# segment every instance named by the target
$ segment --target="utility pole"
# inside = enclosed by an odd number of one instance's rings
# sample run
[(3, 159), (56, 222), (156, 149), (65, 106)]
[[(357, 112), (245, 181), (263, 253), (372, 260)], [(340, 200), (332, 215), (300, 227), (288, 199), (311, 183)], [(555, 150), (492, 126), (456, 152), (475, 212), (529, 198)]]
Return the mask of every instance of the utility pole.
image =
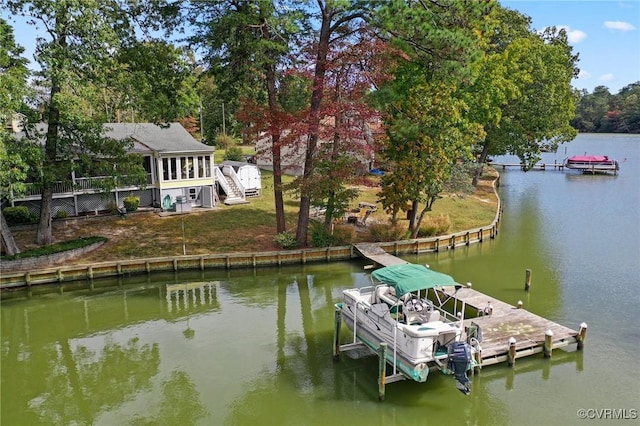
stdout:
[(222, 119), (223, 131), (223, 135), (226, 136), (226, 131), (225, 118), (225, 114), (224, 101), (222, 104)]
[(199, 115), (200, 113), (200, 121), (199, 128), (200, 126), (201, 139), (204, 140), (205, 138), (203, 120), (203, 113), (202, 102), (200, 99)]

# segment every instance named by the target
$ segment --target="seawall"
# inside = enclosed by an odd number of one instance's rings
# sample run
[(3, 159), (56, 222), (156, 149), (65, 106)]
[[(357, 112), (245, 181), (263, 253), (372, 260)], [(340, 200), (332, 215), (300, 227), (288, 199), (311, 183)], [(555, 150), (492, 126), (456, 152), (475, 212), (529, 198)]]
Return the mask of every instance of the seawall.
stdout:
[[(310, 262), (323, 262), (347, 260), (360, 257), (352, 245), (347, 246), (252, 253), (247, 252), (223, 254), (191, 255), (145, 258), (76, 265), (57, 265), (42, 269), (35, 269), (75, 257), (95, 248), (95, 245), (81, 249), (57, 254), (36, 259), (25, 259), (19, 261), (26, 261), (17, 272), (17, 265), (3, 265), (0, 277), (0, 291), (43, 284), (50, 284), (106, 277), (150, 273), (158, 271), (172, 271), (216, 268), (220, 269), (243, 268), (256, 268), (264, 266), (277, 266), (287, 264), (304, 264)], [(502, 210), (499, 197), (494, 221), (487, 226), (442, 236), (389, 242), (371, 243), (394, 255), (409, 253), (413, 254), (446, 250), (452, 250), (457, 247), (484, 242), (497, 236)], [(497, 197), (498, 177), (492, 184)]]

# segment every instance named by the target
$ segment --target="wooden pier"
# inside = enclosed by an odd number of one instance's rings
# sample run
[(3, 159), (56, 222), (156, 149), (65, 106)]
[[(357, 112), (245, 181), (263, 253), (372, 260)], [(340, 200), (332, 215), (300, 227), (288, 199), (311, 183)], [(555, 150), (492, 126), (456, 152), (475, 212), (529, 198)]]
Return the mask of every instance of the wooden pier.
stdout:
[[(441, 296), (455, 298), (460, 306), (463, 301), (468, 309), (475, 309), (478, 317), (463, 320), (465, 331), (473, 322), (479, 326), (482, 332), (481, 353), (481, 365), (485, 366), (505, 362), (511, 365), (519, 358), (541, 353), (547, 357), (551, 357), (551, 350), (571, 346), (577, 346), (580, 332), (571, 329), (539, 316), (519, 307), (513, 306), (468, 287), (454, 288), (456, 287), (444, 287), (438, 292)], [(545, 341), (551, 337), (551, 346), (545, 349)]]
[[(481, 352), (481, 365), (486, 366), (505, 362), (513, 367), (516, 359), (540, 353), (551, 358), (552, 350), (557, 348), (574, 349), (581, 349), (585, 339), (587, 325), (583, 323), (579, 332), (534, 314), (519, 306), (514, 306), (470, 288), (462, 285), (455, 286), (441, 287), (436, 293), (439, 298), (454, 300), (458, 310), (464, 302), (466, 312), (475, 311), (476, 317), (464, 319), (464, 330), (468, 329), (472, 322), (479, 325), (482, 333)], [(354, 247), (358, 253), (382, 266), (408, 262), (387, 253), (373, 244), (356, 244)]]
[[(551, 170), (563, 170), (565, 167), (564, 163), (559, 163), (556, 162), (552, 163), (537, 163), (527, 170), (541, 170), (543, 171), (548, 169)], [(501, 167), (503, 171), (507, 168), (516, 167), (524, 170), (525, 167), (523, 163), (501, 163), (489, 162), (487, 164), (497, 169)]]

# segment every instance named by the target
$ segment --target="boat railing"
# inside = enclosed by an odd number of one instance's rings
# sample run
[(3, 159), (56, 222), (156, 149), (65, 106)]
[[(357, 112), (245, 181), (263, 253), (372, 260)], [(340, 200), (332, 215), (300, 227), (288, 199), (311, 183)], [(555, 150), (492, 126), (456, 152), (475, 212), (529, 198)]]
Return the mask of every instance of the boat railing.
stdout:
[[(393, 316), (389, 315), (393, 321), (393, 374), (397, 375), (397, 336), (399, 320), (398, 322), (398, 316)], [(357, 323), (359, 306), (361, 306), (365, 309), (369, 309), (373, 305), (359, 299), (356, 299), (354, 308), (353, 329), (353, 343), (357, 343), (357, 330), (358, 328)], [(370, 286), (368, 287), (364, 287), (359, 290), (360, 294), (370, 294), (375, 293), (376, 297), (378, 294), (377, 287)], [(391, 304), (397, 306), (402, 305), (402, 302), (398, 300), (395, 304)], [(391, 306), (388, 305), (389, 313), (391, 313)]]

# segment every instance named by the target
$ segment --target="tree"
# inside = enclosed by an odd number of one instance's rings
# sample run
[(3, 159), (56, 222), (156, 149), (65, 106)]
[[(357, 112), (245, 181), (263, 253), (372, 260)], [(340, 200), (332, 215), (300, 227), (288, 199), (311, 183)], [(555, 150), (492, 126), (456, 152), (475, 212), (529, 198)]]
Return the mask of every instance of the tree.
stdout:
[[(478, 154), (478, 163), (482, 165), (488, 155), (500, 155), (508, 153), (519, 156), (526, 171), (538, 162), (542, 151), (556, 149), (559, 144), (573, 139), (577, 133), (570, 125), (570, 120), (574, 117), (577, 100), (577, 95), (570, 85), (571, 80), (577, 73), (576, 63), (577, 56), (572, 55), (565, 31), (548, 28), (541, 34), (529, 33), (511, 40), (506, 38), (504, 52), (497, 52), (499, 66), (492, 66), (491, 57), (484, 62), (493, 71), (486, 73), (494, 77), (489, 81), (480, 78), (468, 91), (472, 110), (483, 112), (474, 117), (484, 128), (486, 134)], [(502, 96), (491, 99), (486, 107), (480, 104), (486, 99), (477, 95), (496, 83), (503, 88)], [(497, 114), (486, 113), (490, 108), (497, 108)], [(474, 177), (474, 186), (479, 175)], [(520, 26), (526, 21), (520, 20)], [(511, 18), (507, 23), (515, 21)]]
[[(312, 206), (325, 208), (325, 227), (329, 227), (334, 219), (342, 217), (352, 200), (357, 197), (358, 191), (347, 187), (359, 176), (368, 173), (375, 143), (372, 127), (379, 122), (379, 115), (368, 102), (368, 94), (372, 88), (378, 85), (388, 76), (384, 71), (385, 62), (381, 59), (386, 53), (388, 45), (375, 37), (370, 30), (364, 28), (349, 37), (336, 41), (328, 57), (325, 86), (326, 95), (321, 109), (323, 118), (320, 125), (319, 134), (322, 141), (319, 145), (314, 160), (315, 178), (307, 183)], [(299, 178), (292, 183), (300, 194), (303, 183), (303, 178)]]
[(143, 25), (144, 30), (158, 30), (162, 17), (175, 11), (171, 5), (161, 5), (158, 9), (153, 2), (128, 2), (124, 0), (72, 0), (57, 2), (42, 0), (3, 0), (2, 5), (12, 13), (29, 17), (31, 25), (38, 23), (44, 27), (46, 35), (38, 39), (35, 58), (41, 69), (39, 76), (43, 85), (48, 88), (48, 95), (44, 102), (43, 120), (46, 124), (45, 133), (37, 133), (33, 127), (28, 129), (27, 136), (30, 140), (44, 143), (44, 158), (39, 179), (41, 194), (40, 219), (37, 234), (37, 243), (44, 245), (53, 242), (51, 221), (53, 190), (55, 182), (68, 180), (74, 168), (79, 167), (98, 172), (105, 172), (114, 178), (102, 181), (104, 190), (117, 186), (117, 177), (126, 175), (131, 183), (143, 184), (145, 173), (139, 158), (126, 154), (131, 142), (122, 143), (104, 137), (103, 121), (90, 115), (85, 110), (79, 88), (98, 80), (102, 70), (114, 68), (117, 55), (121, 48), (136, 45), (136, 22)]
[(274, 175), (274, 194), (276, 210), (276, 228), (278, 233), (286, 231), (283, 195), (281, 160), (282, 136), (287, 123), (294, 123), (292, 116), (280, 104), (280, 81), (283, 76), (282, 69), (291, 48), (290, 41), (299, 30), (301, 13), (298, 4), (286, 2), (277, 3), (269, 1), (225, 1), (217, 3), (195, 3), (190, 10), (190, 20), (199, 30), (191, 40), (204, 48), (209, 72), (214, 76), (218, 89), (217, 102), (232, 115), (236, 114), (245, 127), (242, 132), (243, 140), (249, 134), (269, 139)]
[(465, 119), (466, 107), (463, 101), (455, 98), (455, 87), (432, 82), (419, 84), (414, 80), (413, 87), (407, 92), (404, 100), (395, 107), (399, 110), (388, 119), (388, 145), (383, 154), (393, 163), (393, 172), (382, 177), (382, 189), (379, 196), (383, 206), (395, 222), (397, 213), (401, 210), (409, 210), (409, 230), (412, 238), (417, 237), (421, 223), (426, 213), (432, 210), (435, 203), (451, 177), (458, 161), (468, 159), (471, 153), (471, 145), (468, 141), (481, 137), (481, 127)]
[[(7, 130), (7, 122), (11, 122), (14, 114), (21, 109), (28, 90), (26, 82), (28, 75), (27, 60), (21, 56), (24, 49), (16, 44), (13, 33), (13, 29), (4, 20), (0, 19), (0, 194), (8, 199), (12, 196), (20, 193), (23, 188), (21, 181), (25, 179), (29, 168), (27, 160), (34, 151), (26, 149), (33, 147), (20, 144), (16, 144), (15, 140)], [(1, 244), (8, 255), (14, 255), (20, 252), (3, 214), (0, 209)]]
[(393, 71), (394, 79), (381, 87), (376, 96), (376, 102), (384, 113), (389, 142), (383, 154), (393, 163), (393, 173), (384, 176), (382, 180), (383, 188), (379, 195), (383, 205), (395, 221), (400, 210), (409, 210), (409, 231), (413, 237), (417, 236), (422, 219), (432, 208), (450, 177), (457, 162), (468, 157), (473, 143), (483, 136), (481, 127), (469, 119), (468, 107), (463, 96), (463, 88), (471, 83), (476, 76), (482, 43), (481, 35), (486, 32), (486, 20), (492, 4), (446, 1), (414, 3), (391, 2), (380, 8), (377, 23), (389, 35), (392, 42), (404, 51), (403, 59)]
[(307, 121), (308, 129), (308, 135), (305, 146), (305, 157), (304, 168), (300, 183), (300, 200), (296, 233), (296, 239), (299, 245), (303, 247), (307, 245), (307, 241), (311, 200), (311, 184), (316, 177), (314, 171), (314, 158), (316, 154), (320, 133), (320, 123), (323, 118), (322, 111), (322, 105), (325, 93), (325, 79), (328, 62), (328, 58), (332, 44), (337, 40), (348, 37), (356, 30), (355, 25), (367, 16), (367, 11), (360, 8), (360, 3), (356, 0), (351, 1), (317, 0), (320, 14), (318, 18), (320, 28), (314, 50), (315, 55), (311, 99)]

